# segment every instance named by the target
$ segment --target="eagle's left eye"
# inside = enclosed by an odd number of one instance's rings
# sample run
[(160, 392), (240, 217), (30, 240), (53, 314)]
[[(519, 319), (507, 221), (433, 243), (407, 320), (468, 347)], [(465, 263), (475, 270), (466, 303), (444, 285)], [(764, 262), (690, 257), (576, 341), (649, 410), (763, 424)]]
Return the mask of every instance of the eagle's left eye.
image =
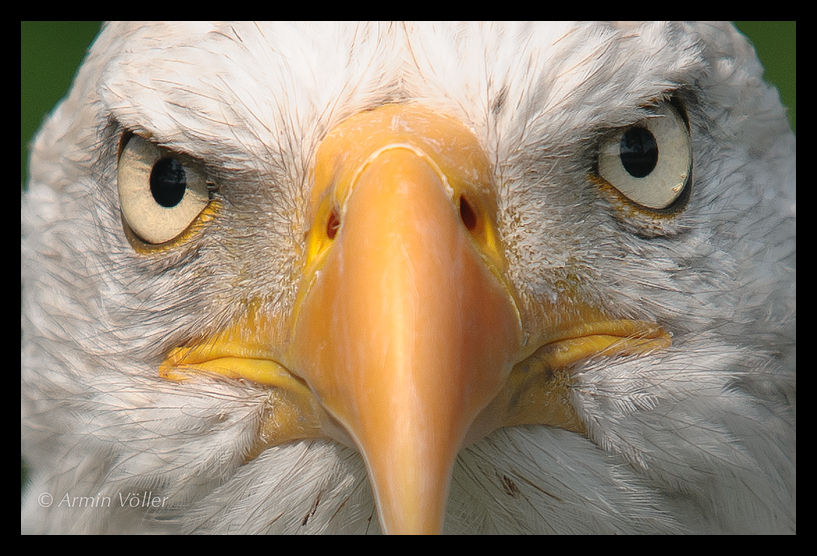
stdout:
[(173, 240), (188, 228), (209, 203), (209, 190), (206, 176), (201, 166), (186, 158), (164, 150), (138, 135), (131, 135), (120, 154), (117, 177), (121, 209), (125, 222), (140, 239), (149, 244), (160, 244)]
[(662, 210), (670, 207), (679, 197), (687, 186), (692, 169), (692, 155), (689, 129), (678, 109), (669, 102), (662, 102), (650, 110), (655, 114), (629, 127), (616, 130), (605, 139), (600, 146), (598, 158), (598, 174), (632, 202), (650, 209)]

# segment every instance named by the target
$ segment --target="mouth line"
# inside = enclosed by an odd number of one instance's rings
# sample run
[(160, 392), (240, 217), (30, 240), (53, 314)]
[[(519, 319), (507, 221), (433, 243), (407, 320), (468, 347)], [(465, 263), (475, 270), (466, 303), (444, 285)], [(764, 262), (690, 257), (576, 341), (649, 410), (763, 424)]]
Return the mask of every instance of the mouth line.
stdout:
[[(531, 368), (536, 368), (538, 372), (555, 372), (595, 356), (620, 356), (643, 355), (671, 346), (671, 337), (660, 325), (646, 321), (620, 319), (592, 321), (573, 326), (557, 332), (537, 343), (538, 347), (523, 354), (514, 366), (511, 374), (529, 373)], [(187, 347), (174, 348), (158, 368), (160, 377), (172, 381), (183, 381), (195, 375), (209, 375), (232, 379), (246, 380), (260, 385), (285, 389), (302, 396), (311, 394), (310, 387), (297, 373), (264, 350), (250, 349), (232, 342), (221, 343), (217, 341)]]
[[(539, 347), (522, 355), (509, 374), (497, 395), (474, 421), (464, 445), (469, 445), (497, 429), (521, 425), (549, 425), (581, 434), (586, 434), (585, 425), (573, 406), (571, 399), (572, 366), (596, 356), (609, 357), (643, 356), (671, 346), (671, 336), (660, 326), (651, 322), (621, 319), (593, 321), (566, 328), (537, 343)], [(240, 342), (212, 340), (198, 345), (173, 349), (158, 369), (160, 377), (173, 382), (182, 382), (198, 376), (244, 381), (267, 387), (270, 397), (259, 425), (258, 438), (248, 453), (246, 461), (251, 460), (267, 448), (304, 438), (330, 438), (351, 446), (342, 427), (333, 420), (305, 380), (275, 358), (271, 352), (257, 348), (250, 348)]]
[(263, 385), (274, 386), (292, 389), (308, 388), (303, 380), (278, 361), (270, 357), (239, 354), (235, 355), (227, 351), (217, 350), (217, 353), (204, 356), (198, 348), (178, 348), (159, 366), (159, 375), (163, 378), (173, 381), (179, 381), (189, 378), (191, 374), (210, 374), (232, 379), (242, 379)]
[(516, 366), (523, 365), (533, 359), (539, 360), (553, 370), (568, 367), (580, 361), (597, 355), (610, 356), (642, 355), (650, 352), (671, 346), (671, 335), (657, 324), (646, 321), (619, 319), (586, 322), (566, 329), (555, 334), (542, 343), (529, 355), (521, 360)]

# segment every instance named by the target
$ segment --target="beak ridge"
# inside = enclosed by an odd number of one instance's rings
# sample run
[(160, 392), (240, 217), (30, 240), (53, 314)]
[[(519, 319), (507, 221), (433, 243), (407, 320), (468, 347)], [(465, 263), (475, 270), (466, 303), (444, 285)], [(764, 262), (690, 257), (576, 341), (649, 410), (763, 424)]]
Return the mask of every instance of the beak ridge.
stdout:
[(498, 394), (515, 361), (522, 336), (516, 304), (470, 233), (481, 211), (461, 215), (461, 194), (477, 200), (477, 194), (454, 186), (427, 152), (399, 142), (382, 149), (361, 167), (345, 195), (344, 206), (324, 211), (340, 222), (327, 226), (316, 222), (313, 232), (332, 235), (299, 308), (294, 345), (296, 364), (324, 407), (349, 434), (366, 461), (384, 528), (388, 532), (439, 532), (442, 528), (453, 465), (474, 418)]

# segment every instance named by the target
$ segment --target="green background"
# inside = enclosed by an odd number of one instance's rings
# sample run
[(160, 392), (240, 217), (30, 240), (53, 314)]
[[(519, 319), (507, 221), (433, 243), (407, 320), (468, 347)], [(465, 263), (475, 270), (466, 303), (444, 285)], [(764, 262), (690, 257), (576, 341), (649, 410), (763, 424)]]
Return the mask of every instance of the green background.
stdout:
[[(21, 181), (25, 180), (25, 172), (27, 160), (27, 145), (32, 138), (45, 116), (66, 93), (76, 70), (99, 29), (99, 22), (21, 22)], [(766, 70), (766, 78), (779, 87), (785, 105), (789, 107), (792, 124), (796, 130), (796, 22), (736, 22), (740, 30), (747, 34), (755, 45)]]

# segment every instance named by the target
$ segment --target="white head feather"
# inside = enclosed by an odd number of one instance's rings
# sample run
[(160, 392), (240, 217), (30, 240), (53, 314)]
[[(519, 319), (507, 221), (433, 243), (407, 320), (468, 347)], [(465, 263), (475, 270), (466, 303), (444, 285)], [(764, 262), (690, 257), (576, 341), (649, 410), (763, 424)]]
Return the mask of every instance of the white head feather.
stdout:
[[(290, 312), (296, 295), (299, 243), (303, 237), (309, 171), (318, 143), (331, 127), (352, 114), (388, 102), (417, 101), (462, 120), (480, 138), (501, 184), (498, 219), (513, 282), (528, 322), (548, 322), (544, 307), (565, 295), (567, 282), (614, 314), (657, 321), (674, 335), (672, 348), (641, 359), (587, 360), (575, 370), (571, 401), (587, 427), (587, 436), (542, 426), (502, 429), (461, 453), (454, 472), (445, 530), (515, 532), (794, 531), (796, 527), (796, 244), (795, 213), (796, 145), (775, 90), (762, 82), (762, 69), (747, 41), (729, 26), (664, 24), (252, 25), (172, 24), (107, 24), (88, 56), (69, 95), (48, 120), (32, 148), (31, 175), (22, 210), (23, 339), (22, 358), (22, 444), (33, 477), (23, 504), (22, 528), (31, 531), (110, 532), (138, 531), (283, 532), (378, 531), (379, 527), (365, 468), (356, 451), (327, 441), (304, 441), (273, 447), (245, 464), (270, 396), (250, 383), (203, 382), (185, 392), (158, 378), (155, 371), (168, 349), (189, 337), (217, 329), (239, 313), (242, 299), (261, 298), (270, 310)], [(115, 182), (116, 153), (123, 129), (205, 162), (221, 183), (232, 217), (215, 221), (198, 243), (158, 258), (139, 257), (123, 235)], [(587, 178), (602, 133), (644, 117), (642, 107), (673, 94), (687, 107), (694, 156), (693, 191), (685, 212), (668, 221), (621, 213)], [(122, 508), (117, 497), (148, 491), (171, 502), (158, 508)], [(63, 497), (111, 497), (110, 508), (66, 506)], [(55, 497), (50, 509), (36, 502), (43, 491)]]

